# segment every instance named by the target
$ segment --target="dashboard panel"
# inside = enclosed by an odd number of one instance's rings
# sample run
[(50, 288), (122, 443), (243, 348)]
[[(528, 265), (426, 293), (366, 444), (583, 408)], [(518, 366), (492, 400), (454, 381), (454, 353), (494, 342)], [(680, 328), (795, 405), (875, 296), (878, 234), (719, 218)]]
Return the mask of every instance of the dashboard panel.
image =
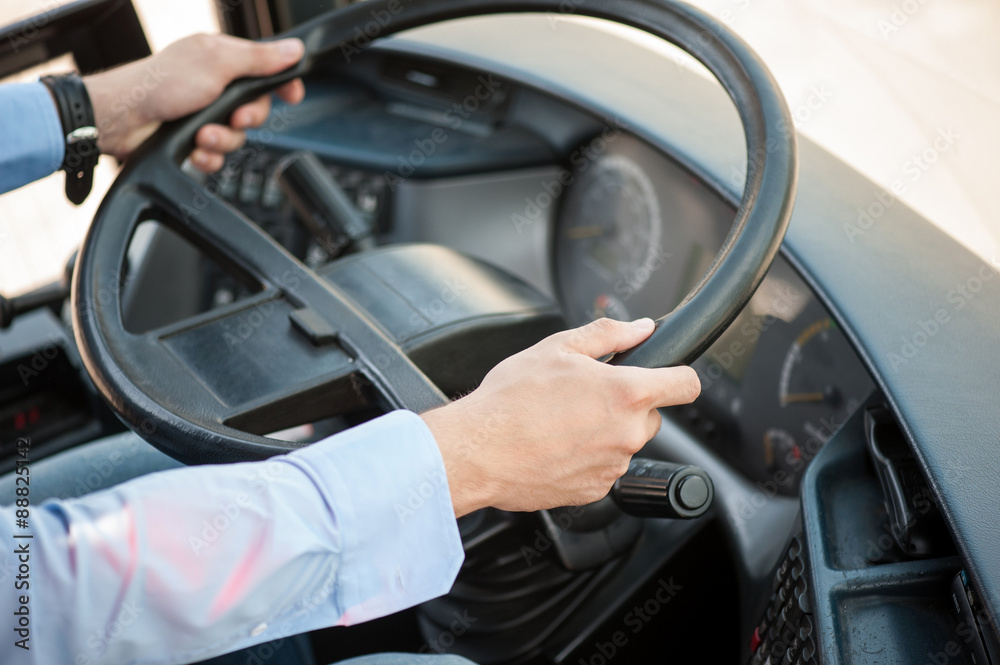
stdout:
[[(276, 164), (287, 152), (306, 148), (319, 155), (362, 214), (372, 221), (381, 242), (439, 242), (503, 267), (559, 301), (570, 326), (602, 316), (628, 320), (643, 316), (659, 317), (675, 308), (708, 270), (731, 227), (735, 212), (717, 193), (668, 156), (605, 119), (589, 116), (538, 91), (456, 66), (375, 51), (355, 63), (350, 73), (331, 67), (308, 83), (312, 100), (294, 111), (278, 106), (281, 124), (250, 135), (249, 150), (234, 155), (209, 186), (237, 205), (308, 264), (316, 268), (331, 258), (309, 237), (275, 183)], [(694, 367), (702, 378), (703, 394), (694, 404), (665, 410), (668, 416), (767, 491), (794, 496), (807, 463), (872, 390), (873, 383), (844, 334), (790, 264), (779, 256), (748, 306)], [(202, 309), (227, 303), (238, 294), (238, 287), (213, 267), (206, 273), (208, 287), (199, 297)], [(495, 88), (488, 102), (457, 126), (448, 110), (487, 81)]]

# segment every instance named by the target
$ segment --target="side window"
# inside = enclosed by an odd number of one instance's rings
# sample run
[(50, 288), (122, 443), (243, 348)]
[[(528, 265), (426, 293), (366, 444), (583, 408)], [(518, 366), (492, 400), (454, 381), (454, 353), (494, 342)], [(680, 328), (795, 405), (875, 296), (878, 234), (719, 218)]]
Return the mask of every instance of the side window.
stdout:
[[(145, 56), (190, 33), (219, 31), (214, 0), (121, 0), (87, 0), (69, 3), (64, 0), (26, 0), (17, 2), (0, 2), (0, 84), (38, 80), (40, 76), (77, 70), (83, 74), (104, 70)], [(93, 191), (82, 206), (74, 206), (65, 199), (62, 172), (0, 196), (0, 293), (6, 296), (19, 295), (60, 278), (68, 257), (77, 249), (90, 222), (119, 167), (113, 158), (102, 157), (97, 169)]]

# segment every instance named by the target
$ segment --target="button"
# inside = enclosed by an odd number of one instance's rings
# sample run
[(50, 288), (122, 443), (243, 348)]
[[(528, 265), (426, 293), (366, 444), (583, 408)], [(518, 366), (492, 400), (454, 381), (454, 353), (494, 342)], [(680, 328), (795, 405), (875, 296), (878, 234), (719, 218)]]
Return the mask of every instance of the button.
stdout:
[(801, 553), (802, 549), (802, 544), (797, 536), (792, 539), (789, 547), (788, 556), (793, 559), (797, 559)]
[(256, 637), (264, 633), (267, 628), (267, 623), (260, 623), (253, 628), (250, 632), (250, 637)]
[(709, 489), (707, 484), (704, 479), (699, 476), (692, 475), (682, 480), (678, 488), (678, 499), (681, 505), (686, 509), (693, 510), (702, 507), (709, 497)]
[(815, 653), (815, 645), (811, 639), (807, 639), (803, 641), (803, 646), (802, 650), (800, 654), (801, 660), (809, 662), (813, 657)]
[(804, 642), (811, 637), (812, 629), (812, 622), (809, 616), (807, 615), (802, 617), (798, 633), (798, 638)]
[(295, 328), (304, 335), (316, 346), (323, 346), (335, 342), (338, 338), (338, 333), (325, 318), (321, 317), (315, 310), (308, 308), (303, 308), (289, 312), (289, 317)]
[(766, 612), (764, 617), (762, 617), (761, 621), (756, 629), (755, 629), (758, 635), (763, 636), (767, 631), (771, 624), (771, 620), (767, 619)]
[(791, 569), (791, 574), (793, 579), (798, 579), (803, 575), (805, 565), (802, 559), (796, 560)]
[(761, 638), (758, 629), (755, 629), (751, 638), (750, 644), (750, 648), (752, 652), (756, 651), (761, 642)]
[(811, 605), (809, 599), (808, 593), (804, 591), (796, 597), (797, 605), (799, 609), (802, 613), (807, 614), (811, 613)]

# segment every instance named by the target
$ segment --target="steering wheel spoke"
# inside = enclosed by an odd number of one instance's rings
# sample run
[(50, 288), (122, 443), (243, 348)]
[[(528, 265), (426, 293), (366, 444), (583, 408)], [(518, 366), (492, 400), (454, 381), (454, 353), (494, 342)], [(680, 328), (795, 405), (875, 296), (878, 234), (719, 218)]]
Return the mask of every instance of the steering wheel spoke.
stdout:
[[(365, 311), (358, 307), (332, 283), (313, 272), (239, 211), (214, 195), (159, 154), (125, 171), (105, 203), (82, 250), (85, 257), (76, 279), (74, 314), (82, 347), (93, 351), (84, 358), (95, 382), (133, 429), (172, 455), (188, 463), (268, 457), (295, 446), (262, 436), (271, 432), (376, 405), (386, 410), (404, 408), (419, 412), (445, 404), (449, 400)], [(143, 334), (132, 334), (124, 328), (121, 301), (127, 271), (126, 260), (129, 241), (140, 223), (151, 218), (165, 224), (259, 292), (243, 300)], [(103, 242), (93, 243), (94, 231), (100, 231)], [(239, 452), (234, 454), (232, 440), (240, 439)], [(116, 405), (113, 396), (127, 396)]]
[(257, 295), (146, 334), (144, 344), (158, 347), (157, 352), (168, 354), (175, 363), (183, 367), (212, 398), (210, 408), (202, 407), (211, 420), (251, 433), (262, 434), (347, 412), (369, 405), (375, 401), (367, 378), (368, 370), (363, 362), (357, 362), (332, 339), (316, 343), (303, 334), (294, 322), (298, 311), (277, 292), (270, 290)]

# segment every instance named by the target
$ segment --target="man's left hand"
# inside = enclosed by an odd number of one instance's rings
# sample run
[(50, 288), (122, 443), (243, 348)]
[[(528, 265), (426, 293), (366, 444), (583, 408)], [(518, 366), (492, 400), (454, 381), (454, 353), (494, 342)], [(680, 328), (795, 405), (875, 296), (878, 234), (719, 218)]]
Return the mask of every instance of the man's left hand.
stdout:
[[(292, 66), (302, 58), (305, 48), (299, 39), (289, 39), (272, 42), (255, 42), (218, 34), (201, 34), (182, 39), (155, 55), (84, 79), (93, 105), (99, 134), (98, 146), (102, 153), (124, 160), (164, 122), (182, 117), (204, 108), (216, 100), (230, 82), (242, 77), (258, 77), (276, 74)], [(207, 124), (198, 131), (190, 161), (204, 172), (214, 172), (222, 167), (225, 154), (236, 150), (245, 140), (244, 130), (259, 126), (266, 120), (270, 111), (270, 96), (264, 96), (239, 108), (231, 115), (228, 125)], [(297, 78), (278, 89), (277, 94), (288, 103), (295, 104), (304, 98), (304, 85)]]

